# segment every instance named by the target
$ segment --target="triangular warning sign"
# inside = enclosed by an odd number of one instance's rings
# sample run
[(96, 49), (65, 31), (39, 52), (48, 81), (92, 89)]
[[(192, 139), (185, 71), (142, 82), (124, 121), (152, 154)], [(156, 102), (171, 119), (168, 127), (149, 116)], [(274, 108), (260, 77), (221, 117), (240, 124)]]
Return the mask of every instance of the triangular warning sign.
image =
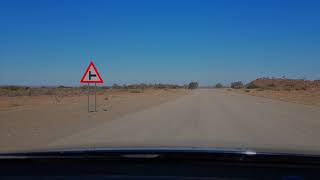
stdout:
[(102, 83), (104, 82), (99, 73), (96, 67), (92, 61), (91, 61), (84, 74), (82, 78), (81, 79), (80, 83)]

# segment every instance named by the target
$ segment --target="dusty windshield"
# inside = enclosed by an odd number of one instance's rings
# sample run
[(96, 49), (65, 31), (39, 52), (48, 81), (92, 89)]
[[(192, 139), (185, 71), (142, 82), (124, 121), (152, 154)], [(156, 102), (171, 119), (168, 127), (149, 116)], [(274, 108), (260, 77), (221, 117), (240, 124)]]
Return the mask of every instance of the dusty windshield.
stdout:
[(302, 153), (320, 154), (320, 72), (320, 4), (316, 1), (162, 1), (54, 1), (14, 1), (0, 1), (0, 152), (47, 151), (59, 149), (104, 148), (195, 148), (242, 149), (265, 152)]

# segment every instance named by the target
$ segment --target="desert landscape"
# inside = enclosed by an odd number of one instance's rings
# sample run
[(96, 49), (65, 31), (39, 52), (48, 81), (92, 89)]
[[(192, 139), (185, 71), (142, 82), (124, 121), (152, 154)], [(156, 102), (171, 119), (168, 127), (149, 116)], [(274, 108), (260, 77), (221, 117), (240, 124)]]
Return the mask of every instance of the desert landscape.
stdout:
[(227, 91), (232, 91), (236, 92), (243, 93), (254, 96), (269, 98), (276, 100), (308, 105), (315, 106), (320, 106), (320, 80), (316, 80), (312, 81), (312, 80), (297, 79), (275, 78), (259, 78), (245, 85), (241, 81), (235, 82), (228, 87), (219, 86), (217, 87)]
[[(0, 147), (5, 150), (15, 149), (21, 147), (33, 147), (33, 144), (44, 144), (49, 141), (80, 131), (87, 128), (94, 127), (104, 122), (135, 112), (158, 105), (162, 103), (176, 99), (189, 93), (188, 89), (174, 87), (145, 88), (137, 87), (122, 88), (118, 87), (110, 88), (101, 88), (97, 90), (97, 112), (88, 113), (87, 108), (88, 95), (87, 87), (81, 88), (69, 88), (63, 87), (49, 88), (45, 87), (39, 88), (11, 87), (4, 87), (1, 89), (0, 104), (0, 122), (1, 126), (0, 137)], [(94, 96), (92, 87), (91, 86), (90, 103), (90, 108), (94, 110)]]
[[(289, 151), (299, 146), (297, 150), (304, 151), (309, 149), (320, 150), (320, 146), (313, 143), (312, 138), (318, 136), (320, 105), (319, 81), (266, 78), (259, 78), (247, 84), (238, 81), (226, 86), (218, 84), (213, 88), (198, 87), (198, 83), (192, 82), (188, 85), (154, 84), (114, 85), (110, 87), (97, 87), (97, 112), (89, 112), (87, 107), (88, 95), (88, 86), (76, 87), (40, 87), (4, 86), (0, 88), (0, 152), (17, 151), (28, 151), (65, 148), (119, 147), (124, 146), (136, 147), (145, 146), (187, 146), (194, 145), (208, 147), (232, 147), (236, 144), (238, 148), (247, 147), (264, 150), (280, 150)], [(94, 94), (91, 86), (90, 103), (90, 111), (94, 109)], [(267, 138), (262, 134), (274, 134)], [(281, 131), (273, 127), (282, 127)], [(281, 137), (276, 140), (274, 136)], [(305, 140), (310, 138), (310, 142)]]

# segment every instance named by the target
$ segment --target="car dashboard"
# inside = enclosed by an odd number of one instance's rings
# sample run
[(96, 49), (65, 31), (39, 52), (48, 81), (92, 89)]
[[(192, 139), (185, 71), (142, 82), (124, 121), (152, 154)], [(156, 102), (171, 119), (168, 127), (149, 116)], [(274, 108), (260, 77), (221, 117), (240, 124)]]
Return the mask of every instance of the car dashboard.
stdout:
[(20, 153), (0, 154), (0, 179), (10, 179), (14, 180), (23, 179), (84, 179), (147, 179), (215, 179), (274, 179), (289, 180), (312, 179), (319, 179), (320, 162), (320, 158), (315, 156), (280, 154), (258, 153), (246, 151), (204, 150), (183, 150), (163, 149), (159, 150), (155, 149), (128, 149), (114, 150), (84, 150), (44, 152)]

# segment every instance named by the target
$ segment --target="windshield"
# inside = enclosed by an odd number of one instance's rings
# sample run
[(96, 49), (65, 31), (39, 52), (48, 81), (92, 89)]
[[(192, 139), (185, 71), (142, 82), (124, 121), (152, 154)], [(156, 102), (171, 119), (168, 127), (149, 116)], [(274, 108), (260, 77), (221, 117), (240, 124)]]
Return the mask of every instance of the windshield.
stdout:
[(0, 1), (0, 152), (19, 152), (106, 148), (177, 148), (239, 149), (262, 152), (320, 154), (320, 60), (320, 3), (316, 1), (238, 1), (234, 0), (218, 1), (143, 0), (77, 1), (50, 0), (46, 1), (13, 1)]

